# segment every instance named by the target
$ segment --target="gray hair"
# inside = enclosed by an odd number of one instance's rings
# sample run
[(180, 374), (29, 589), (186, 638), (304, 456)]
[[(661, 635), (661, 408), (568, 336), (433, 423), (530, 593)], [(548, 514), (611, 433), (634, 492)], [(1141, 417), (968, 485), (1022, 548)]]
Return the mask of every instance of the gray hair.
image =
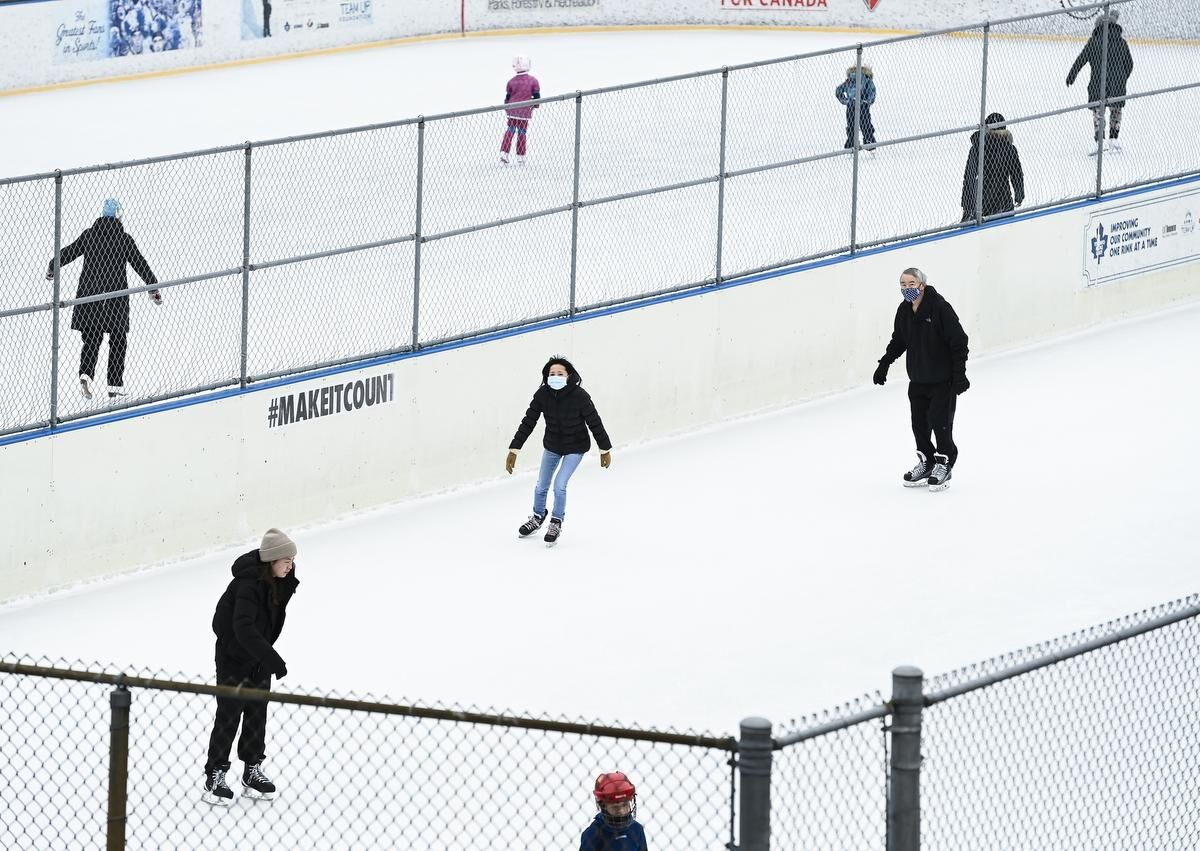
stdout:
[(927, 276), (923, 271), (915, 267), (910, 267), (903, 270), (902, 275), (908, 275), (913, 277), (922, 285), (927, 284)]

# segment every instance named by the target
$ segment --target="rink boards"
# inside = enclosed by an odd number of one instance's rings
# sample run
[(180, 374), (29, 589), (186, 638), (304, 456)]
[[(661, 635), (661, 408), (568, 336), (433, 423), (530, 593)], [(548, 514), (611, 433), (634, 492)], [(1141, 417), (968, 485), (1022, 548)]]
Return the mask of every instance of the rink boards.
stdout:
[[(444, 491), (502, 477), (505, 452), (549, 354), (565, 354), (576, 363), (614, 441), (616, 458), (629, 445), (866, 385), (890, 335), (901, 269), (920, 266), (958, 312), (969, 335), (972, 357), (1036, 342), (1200, 296), (1199, 182), (1191, 182), (907, 244), (589, 316), (321, 374), (177, 403), (0, 445), (0, 512), (6, 528), (0, 538), (0, 601), (254, 540), (270, 525), (293, 530), (406, 498)], [(812, 447), (815, 462), (838, 448)], [(538, 453), (540, 428), (524, 454)]]

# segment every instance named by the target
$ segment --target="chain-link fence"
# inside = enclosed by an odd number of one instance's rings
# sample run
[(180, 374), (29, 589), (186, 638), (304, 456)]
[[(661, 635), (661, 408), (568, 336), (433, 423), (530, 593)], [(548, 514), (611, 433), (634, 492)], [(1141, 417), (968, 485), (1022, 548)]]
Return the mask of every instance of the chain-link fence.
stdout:
[[(721, 281), (1200, 172), (1200, 94), (1194, 46), (1138, 42), (1100, 12), (1132, 1), (1113, 2), (542, 99), (529, 122), (527, 155), (499, 161), (509, 105), (0, 181), (11, 236), (0, 260), (0, 368), (8, 380), (0, 415), (0, 436), (162, 400), (415, 349)], [(101, 215), (104, 198), (119, 200), (124, 218)], [(1085, 62), (1073, 89), (1062, 84), (1078, 56)], [(1052, 16), (1072, 36), (1043, 35)], [(1114, 135), (1126, 134), (1096, 151), (1095, 134)]]
[[(853, 849), (1192, 849), (1200, 842), (1200, 724), (1193, 704), (1200, 682), (1194, 658), (1200, 638), (1200, 594), (926, 681), (916, 667), (896, 668), (890, 701), (874, 695), (775, 728), (764, 718), (747, 718), (734, 738), (372, 701), (368, 698), (233, 689), (186, 677), (15, 659), (0, 661), (0, 847), (15, 849), (164, 848), (207, 849), (226, 844), (264, 849), (415, 848), (431, 849), (574, 848), (595, 814), (591, 785), (601, 771), (625, 770), (638, 786), (638, 816), (653, 847), (684, 850)], [(274, 801), (238, 800), (230, 810), (201, 802), (216, 696), (269, 705), (265, 768), (280, 789)], [(229, 784), (238, 790), (243, 768), (234, 761)]]

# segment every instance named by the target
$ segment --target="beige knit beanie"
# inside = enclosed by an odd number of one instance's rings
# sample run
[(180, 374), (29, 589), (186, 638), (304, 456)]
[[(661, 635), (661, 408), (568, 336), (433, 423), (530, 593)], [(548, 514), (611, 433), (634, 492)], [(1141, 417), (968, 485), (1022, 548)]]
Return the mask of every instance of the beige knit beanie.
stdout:
[(277, 528), (270, 528), (264, 535), (259, 550), (259, 559), (264, 562), (273, 562), (280, 559), (296, 557), (297, 547), (287, 535)]

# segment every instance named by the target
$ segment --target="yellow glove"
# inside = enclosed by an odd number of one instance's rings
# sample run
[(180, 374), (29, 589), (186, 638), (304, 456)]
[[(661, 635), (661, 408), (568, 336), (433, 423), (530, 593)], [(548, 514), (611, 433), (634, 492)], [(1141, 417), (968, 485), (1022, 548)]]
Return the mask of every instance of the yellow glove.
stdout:
[(602, 452), (600, 456), (601, 467), (606, 469), (610, 466), (611, 462), (611, 449), (610, 451)]
[(507, 455), (505, 467), (508, 473), (512, 473), (516, 464), (518, 451), (510, 449)]

